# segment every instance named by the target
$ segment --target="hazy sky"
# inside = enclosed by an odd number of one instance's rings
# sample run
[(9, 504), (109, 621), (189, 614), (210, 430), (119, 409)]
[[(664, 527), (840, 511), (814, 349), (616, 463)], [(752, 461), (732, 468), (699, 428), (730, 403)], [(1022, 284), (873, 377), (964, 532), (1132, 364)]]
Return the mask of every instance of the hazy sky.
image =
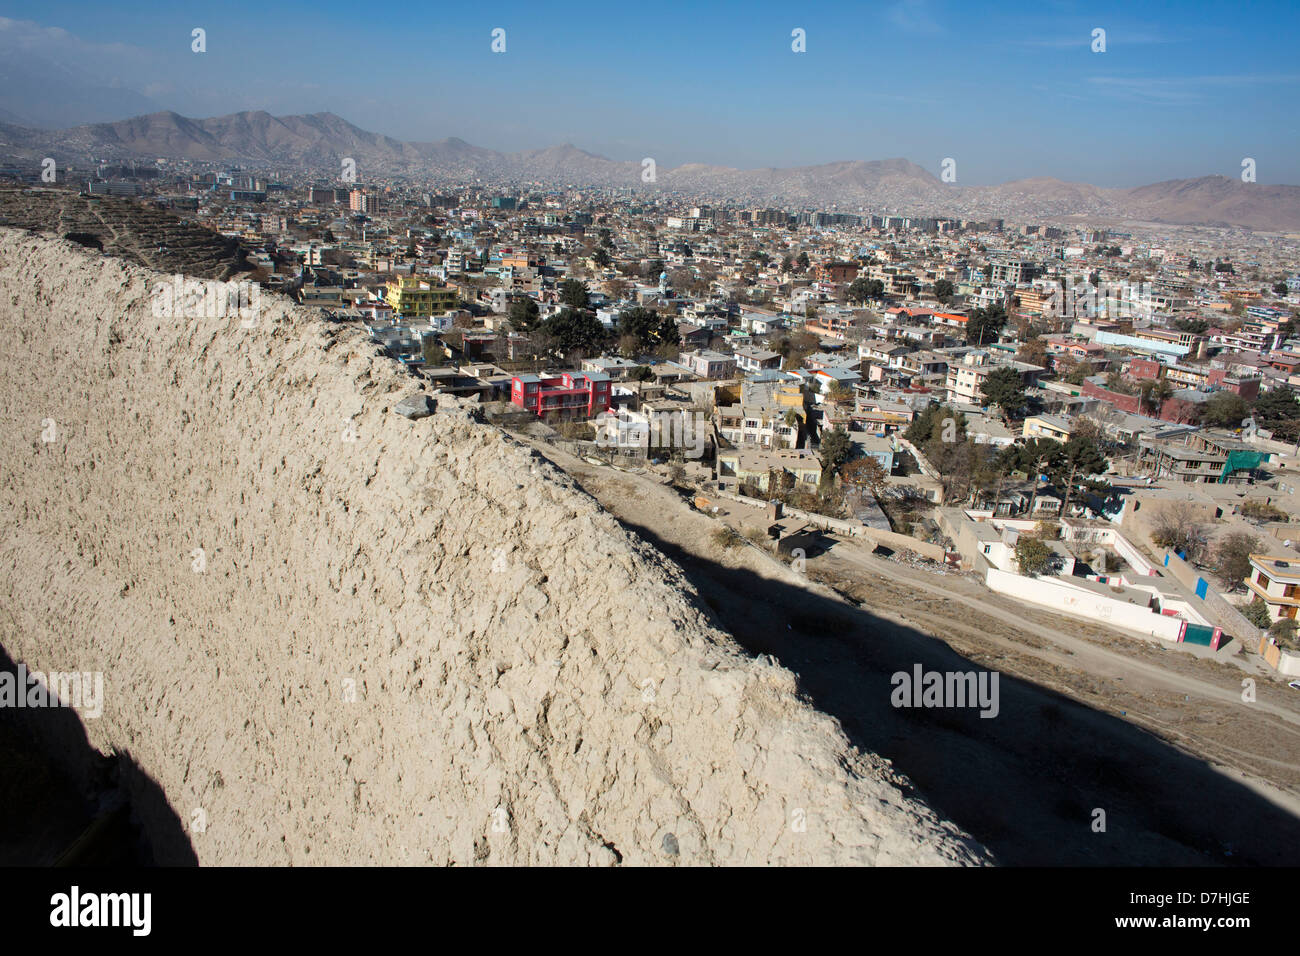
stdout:
[[(363, 128), (414, 141), (457, 136), (475, 144), (508, 151), (568, 143), (618, 160), (654, 157), (661, 166), (700, 162), (746, 167), (805, 165), (851, 159), (909, 158), (938, 174), (943, 157), (954, 157), (960, 184), (987, 184), (1040, 175), (1117, 187), (1212, 174), (1239, 176), (1243, 157), (1256, 159), (1258, 182), (1300, 184), (1298, 3), (960, 2), (912, 0), (878, 3), (503, 3), (224, 2), (219, 4), (64, 2), (0, 2), (0, 119), (55, 125), (122, 118), (159, 108), (201, 117), (258, 108), (277, 114), (331, 111)], [(207, 53), (191, 52), (191, 30), (206, 29)], [(506, 53), (493, 54), (491, 30), (506, 30)], [(791, 51), (795, 28), (806, 32), (806, 53)], [(1106, 52), (1091, 51), (1096, 28), (1105, 29)]]

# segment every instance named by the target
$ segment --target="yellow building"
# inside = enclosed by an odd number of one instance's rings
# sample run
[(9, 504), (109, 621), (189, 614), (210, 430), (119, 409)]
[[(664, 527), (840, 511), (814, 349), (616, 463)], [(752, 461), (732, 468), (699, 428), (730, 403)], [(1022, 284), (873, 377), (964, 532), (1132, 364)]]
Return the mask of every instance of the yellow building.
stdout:
[(387, 285), (386, 301), (393, 307), (397, 314), (406, 317), (426, 317), (443, 314), (456, 308), (458, 297), (455, 290), (437, 284), (429, 280), (404, 276), (399, 278), (398, 283)]
[(1048, 415), (1038, 415), (1028, 417), (1023, 424), (1022, 435), (1025, 439), (1038, 438), (1052, 439), (1063, 443), (1069, 440), (1071, 433), (1071, 426), (1069, 422), (1056, 416)]

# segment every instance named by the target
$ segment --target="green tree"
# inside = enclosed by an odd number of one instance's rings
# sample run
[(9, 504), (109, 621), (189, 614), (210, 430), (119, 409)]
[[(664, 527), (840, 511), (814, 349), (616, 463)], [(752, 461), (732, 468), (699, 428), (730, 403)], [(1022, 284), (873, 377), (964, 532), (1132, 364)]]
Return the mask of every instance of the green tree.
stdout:
[(1148, 409), (1152, 414), (1158, 414), (1164, 404), (1173, 394), (1175, 390), (1171, 383), (1163, 378), (1143, 380), (1139, 386), (1140, 407)]
[(1014, 368), (1004, 366), (996, 369), (987, 376), (981, 386), (981, 394), (988, 405), (998, 407), (1005, 418), (1015, 414), (1024, 406), (1026, 399), (1024, 387), (1020, 375)]
[(932, 439), (940, 441), (950, 439), (954, 442), (965, 440), (967, 424), (965, 416), (950, 406), (932, 403), (916, 416), (904, 432), (904, 438), (918, 448), (924, 448)]
[(1032, 515), (1037, 496), (1039, 476), (1046, 474), (1052, 462), (1060, 456), (1063, 447), (1062, 443), (1052, 439), (1039, 437), (1030, 439), (1020, 445), (1013, 445), (1004, 453), (1007, 457), (1006, 464), (1023, 473), (1035, 484), (1031, 497), (1030, 511)]
[(824, 475), (833, 473), (848, 459), (853, 447), (852, 442), (847, 432), (842, 427), (838, 426), (822, 436), (819, 448), (819, 456), (823, 469)]
[(1091, 435), (1082, 432), (1072, 434), (1049, 464), (1048, 473), (1053, 483), (1063, 493), (1061, 516), (1067, 517), (1070, 498), (1075, 491), (1089, 476), (1103, 474), (1108, 468), (1108, 461)]
[(1290, 649), (1295, 649), (1297, 629), (1300, 626), (1295, 619), (1282, 618), (1272, 623), (1268, 629), (1268, 633), (1282, 645)]
[(1007, 323), (1007, 315), (1004, 306), (999, 303), (986, 308), (978, 308), (972, 313), (967, 322), (966, 337), (968, 344), (979, 346), (996, 342), (999, 335)]
[(601, 323), (590, 312), (565, 309), (545, 322), (541, 325), (550, 338), (553, 348), (563, 353), (570, 353), (578, 349), (586, 354), (599, 354), (606, 340), (606, 331)]
[(933, 293), (936, 299), (942, 304), (946, 305), (953, 295), (955, 291), (953, 283), (947, 279), (938, 279), (934, 284), (933, 289)]
[(1075, 362), (1070, 360), (1063, 364), (1058, 362), (1058, 374), (1062, 381), (1075, 385), (1081, 385), (1087, 377), (1093, 374), (1095, 370), (1089, 361), (1084, 360)]
[(629, 335), (635, 337), (640, 348), (645, 349), (651, 348), (658, 343), (657, 332), (660, 322), (660, 316), (656, 311), (640, 307), (635, 307), (624, 311), (619, 316), (619, 333), (625, 336)]
[(680, 345), (681, 341), (680, 330), (676, 319), (673, 315), (665, 314), (661, 319), (655, 333), (655, 338), (657, 345), (674, 347)]
[(434, 335), (425, 335), (421, 341), (422, 354), (425, 364), (432, 367), (439, 367), (447, 360), (442, 346)]
[(1300, 442), (1300, 402), (1295, 393), (1281, 386), (1264, 393), (1255, 401), (1254, 414), (1257, 423), (1273, 432), (1274, 436), (1280, 440)]
[(1015, 549), (1016, 559), (1020, 573), (1032, 577), (1052, 571), (1056, 565), (1056, 556), (1050, 547), (1038, 537), (1022, 533), (1018, 537)]
[(798, 271), (802, 273), (807, 271), (810, 266), (810, 260), (806, 252), (800, 252), (796, 260)]
[(1240, 395), (1229, 391), (1217, 391), (1211, 395), (1204, 405), (1203, 421), (1209, 425), (1227, 428), (1239, 427), (1250, 412), (1248, 404)]
[(846, 298), (851, 302), (860, 303), (864, 303), (872, 297), (872, 287), (871, 280), (863, 278), (856, 278), (849, 286), (846, 291)]
[(1271, 618), (1267, 603), (1260, 597), (1256, 596), (1251, 604), (1242, 609), (1242, 613), (1246, 620), (1256, 627), (1262, 630), (1268, 629), (1271, 623)]
[(560, 299), (562, 304), (572, 309), (586, 309), (589, 304), (589, 294), (586, 284), (577, 279), (566, 279), (559, 285)]
[(529, 297), (520, 297), (511, 301), (508, 311), (508, 318), (512, 328), (521, 332), (530, 332), (536, 327), (539, 319), (539, 307), (536, 301)]

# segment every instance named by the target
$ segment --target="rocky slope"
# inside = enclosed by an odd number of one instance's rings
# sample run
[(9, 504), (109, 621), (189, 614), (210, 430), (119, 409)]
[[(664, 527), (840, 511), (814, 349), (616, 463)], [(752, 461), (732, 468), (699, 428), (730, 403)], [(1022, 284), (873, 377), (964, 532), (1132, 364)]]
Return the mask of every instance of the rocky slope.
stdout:
[[(620, 526), (568, 478), (459, 404), (441, 396), (436, 414), (413, 422), (392, 411), (412, 382), (354, 331), (341, 330), (284, 301), (267, 298), (250, 328), (237, 317), (155, 317), (149, 291), (166, 277), (66, 242), (0, 229), (0, 312), (5, 353), (0, 364), (0, 642), (14, 659), (44, 670), (103, 671), (103, 717), (84, 720), (93, 747), (127, 752), (166, 798), (137, 804), (162, 860), (196, 856), (201, 863), (933, 864), (983, 862), (985, 851), (914, 798), (884, 760), (852, 750), (837, 723), (802, 702), (788, 670), (744, 655), (708, 618), (678, 568)], [(188, 846), (155, 838), (169, 812), (184, 823)]]

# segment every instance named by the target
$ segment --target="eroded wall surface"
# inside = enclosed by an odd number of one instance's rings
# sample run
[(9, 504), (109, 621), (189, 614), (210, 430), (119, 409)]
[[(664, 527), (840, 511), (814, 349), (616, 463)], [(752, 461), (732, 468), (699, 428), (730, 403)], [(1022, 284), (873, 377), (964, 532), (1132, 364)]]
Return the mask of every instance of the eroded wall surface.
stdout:
[(331, 326), (313, 312), (267, 296), (251, 328), (239, 317), (155, 315), (150, 292), (166, 277), (61, 241), (0, 229), (0, 502), (0, 644), (30, 668), (104, 673), (103, 715), (84, 723), (95, 748), (126, 750), (163, 791), (202, 864), (449, 863), (963, 863), (983, 860), (982, 849), (903, 791), (884, 760), (852, 751), (836, 723), (798, 699), (792, 674), (768, 661), (750, 659), (708, 621), (682, 572), (618, 524), (565, 476), (456, 402), (441, 398), (436, 415), (414, 422), (392, 412), (413, 381), (374, 350), (363, 333)]

